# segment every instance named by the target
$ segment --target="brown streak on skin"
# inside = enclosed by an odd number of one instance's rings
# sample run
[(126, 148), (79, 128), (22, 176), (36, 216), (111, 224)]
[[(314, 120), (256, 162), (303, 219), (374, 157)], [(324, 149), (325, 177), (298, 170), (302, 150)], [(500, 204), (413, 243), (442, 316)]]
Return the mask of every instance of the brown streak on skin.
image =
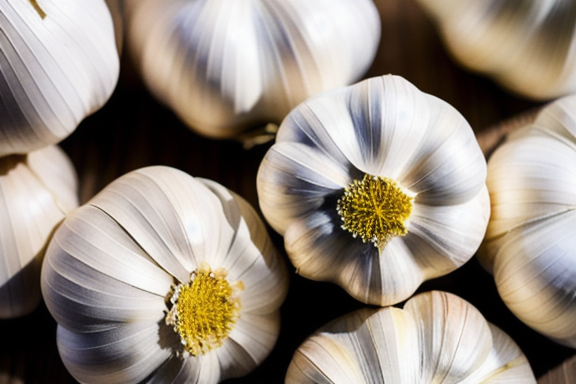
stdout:
[(38, 4), (36, 0), (29, 0), (32, 5), (41, 18), (44, 19), (46, 16), (46, 14), (41, 8)]

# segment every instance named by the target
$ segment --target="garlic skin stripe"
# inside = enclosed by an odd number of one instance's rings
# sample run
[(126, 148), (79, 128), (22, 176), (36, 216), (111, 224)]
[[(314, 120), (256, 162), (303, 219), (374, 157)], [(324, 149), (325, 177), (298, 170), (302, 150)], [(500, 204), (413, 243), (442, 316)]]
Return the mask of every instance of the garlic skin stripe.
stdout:
[(284, 237), (286, 251), (297, 272), (308, 279), (335, 282), (358, 300), (368, 304), (389, 305), (407, 300), (425, 280), (449, 273), (469, 260), (477, 250), (486, 230), (490, 208), (486, 184), (486, 161), (470, 126), (454, 108), (436, 97), (423, 93), (402, 77), (387, 75), (365, 80), (353, 85), (313, 96), (294, 109), (280, 126), (276, 140), (263, 158), (257, 174), (257, 186), (260, 208), (271, 227)]
[(541, 110), (533, 123), (509, 136), (507, 141), (498, 148), (489, 159), (487, 183), (492, 201), (492, 214), (484, 241), (478, 254), (479, 259), (488, 271), (492, 272), (501, 298), (511, 311), (524, 323), (558, 343), (576, 348), (576, 109), (576, 94), (551, 102)]
[(304, 341), (295, 352), (287, 371), (285, 383), (290, 384), (377, 384), (384, 383), (407, 384), (432, 383), (484, 384), (491, 383), (522, 384), (537, 383), (527, 359), (514, 341), (496, 326), (486, 321), (480, 312), (469, 303), (455, 295), (438, 290), (419, 294), (409, 299), (402, 308), (386, 307), (378, 309), (361, 309), (343, 316), (322, 327)]
[(576, 92), (576, 2), (568, 0), (529, 0), (525, 1), (507, 0), (418, 0), (418, 2), (436, 24), (446, 47), (455, 60), (469, 70), (486, 75), (505, 88), (521, 96), (535, 100), (550, 100)]
[(350, 84), (356, 81), (367, 71), (375, 56), (380, 39), (381, 27), (378, 11), (372, 0), (316, 0), (312, 1), (258, 0), (229, 1), (225, 0), (127, 0), (127, 40), (133, 58), (145, 83), (153, 94), (170, 108), (195, 132), (213, 138), (236, 138), (249, 129), (269, 123), (279, 124), (292, 108), (314, 93)]
[(118, 384), (150, 382), (215, 383), (249, 373), (267, 357), (276, 342), (280, 326), (279, 308), (288, 292), (288, 276), (286, 266), (270, 239), (263, 223), (255, 211), (244, 199), (213, 181), (193, 177), (179, 170), (163, 166), (152, 166), (133, 171), (116, 179), (88, 202), (70, 213), (55, 233), (47, 249), (41, 277), (42, 293), (48, 309), (58, 323), (57, 340), (59, 353), (68, 371), (80, 382)]
[(40, 281), (40, 271), (45, 249), (54, 230), (69, 212), (78, 206), (77, 188), (78, 184), (75, 170), (66, 154), (58, 146), (49, 146), (25, 155), (13, 155), (0, 158), (0, 319), (9, 319), (26, 315), (36, 309), (41, 300)]
[(2, 30), (0, 37), (0, 156), (15, 154), (24, 154), (51, 144), (57, 144), (75, 130), (84, 118), (102, 107), (111, 95), (116, 85), (119, 74), (119, 60), (111, 14), (104, 0), (84, 0), (80, 3), (74, 0), (14, 1), (0, 0), (0, 23)]

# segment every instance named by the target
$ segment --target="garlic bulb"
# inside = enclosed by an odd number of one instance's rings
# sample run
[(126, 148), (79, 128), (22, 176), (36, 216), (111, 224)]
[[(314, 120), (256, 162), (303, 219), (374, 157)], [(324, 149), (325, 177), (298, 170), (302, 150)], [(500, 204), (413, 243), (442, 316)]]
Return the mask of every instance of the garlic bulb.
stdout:
[(287, 371), (285, 384), (324, 383), (352, 383), (356, 384), (387, 383), (404, 384), (415, 383), (456, 383), (463, 384), (494, 383), (536, 383), (532, 370), (525, 356), (513, 340), (499, 328), (487, 322), (479, 311), (469, 303), (453, 294), (437, 291), (418, 294), (407, 301), (403, 309), (392, 307), (376, 309), (362, 309), (344, 316), (324, 326), (308, 338), (296, 351)]
[(563, 0), (529, 0), (525, 1), (509, 0), (418, 0), (436, 24), (447, 48), (456, 60), (468, 69), (488, 76), (504, 87), (522, 96), (537, 100), (553, 99), (576, 91), (576, 2)]
[(378, 11), (371, 0), (316, 0), (310, 1), (254, 0), (233, 1), (221, 0), (133, 0), (127, 2), (127, 17), (128, 21), (127, 44), (145, 82), (153, 94), (172, 109), (192, 130), (212, 138), (236, 138), (241, 132), (260, 124), (279, 123), (292, 108), (309, 96), (320, 91), (346, 85), (356, 81), (367, 70), (375, 55), (380, 38), (380, 21)]
[(490, 207), (485, 181), (486, 162), (470, 126), (456, 110), (442, 100), (422, 92), (401, 77), (388, 75), (365, 80), (357, 84), (313, 96), (292, 111), (280, 126), (275, 144), (268, 150), (258, 170), (257, 185), (260, 206), (266, 219), (277, 232), (284, 236), (285, 248), (298, 273), (310, 279), (336, 282), (361, 302), (386, 306), (408, 299), (423, 281), (446, 274), (462, 265), (474, 255), (485, 233)]
[(493, 273), (500, 296), (511, 311), (527, 325), (556, 341), (567, 346), (576, 347), (576, 238), (574, 234), (576, 227), (576, 94), (559, 99), (542, 109), (532, 124), (515, 133), (493, 153), (488, 163), (488, 176), (487, 181), (492, 203), (492, 214), (479, 257), (484, 266)]
[(66, 214), (78, 205), (77, 194), (77, 179), (75, 171), (69, 159), (58, 146), (49, 146), (25, 155), (13, 155), (0, 158), (0, 315), (2, 319), (19, 317), (28, 314), (36, 308), (41, 300), (40, 283), (40, 269), (45, 249), (55, 227), (62, 221)]
[(100, 108), (107, 101), (115, 87), (119, 72), (119, 61), (111, 15), (104, 0), (83, 0), (81, 4), (74, 0), (55, 1), (49, 0), (40, 2), (31, 1), (0, 1), (0, 24), (2, 28), (2, 38), (0, 42), (0, 156), (11, 154), (24, 154), (47, 145), (58, 143), (72, 132), (85, 117)]
[(57, 340), (60, 355), (67, 369), (79, 382), (102, 383), (180, 382), (193, 383), (216, 383), (226, 378), (244, 375), (257, 366), (268, 354), (274, 345), (279, 331), (279, 308), (287, 292), (288, 278), (285, 265), (273, 245), (261, 220), (245, 200), (215, 182), (190, 176), (176, 169), (162, 166), (152, 166), (133, 171), (115, 180), (87, 203), (71, 213), (57, 230), (47, 250), (42, 272), (42, 292), (49, 310), (58, 323)]

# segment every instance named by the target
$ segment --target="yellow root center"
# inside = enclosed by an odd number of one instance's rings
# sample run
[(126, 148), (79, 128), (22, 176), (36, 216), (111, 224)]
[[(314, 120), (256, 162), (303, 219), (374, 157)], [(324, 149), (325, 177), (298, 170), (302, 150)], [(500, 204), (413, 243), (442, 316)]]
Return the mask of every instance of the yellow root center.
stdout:
[(29, 0), (32, 5), (37, 13), (38, 13), (41, 18), (44, 19), (46, 16), (46, 14), (38, 4), (36, 0)]
[(363, 242), (371, 242), (380, 249), (395, 236), (402, 236), (408, 233), (406, 222), (412, 212), (414, 197), (403, 190), (395, 180), (384, 177), (365, 175), (361, 181), (355, 180), (344, 190), (344, 194), (337, 203), (337, 211), (341, 217), (343, 223), (342, 228), (350, 232), (355, 237), (360, 237)]
[(211, 270), (210, 266), (204, 263), (191, 274), (190, 280), (186, 283), (174, 286), (170, 302), (172, 306), (166, 316), (166, 324), (173, 326), (174, 331), (179, 335), (182, 344), (186, 353), (196, 356), (204, 354), (222, 345), (238, 318), (240, 306), (240, 300), (235, 294), (244, 287), (241, 282), (231, 285), (226, 278), (226, 273), (224, 269)]

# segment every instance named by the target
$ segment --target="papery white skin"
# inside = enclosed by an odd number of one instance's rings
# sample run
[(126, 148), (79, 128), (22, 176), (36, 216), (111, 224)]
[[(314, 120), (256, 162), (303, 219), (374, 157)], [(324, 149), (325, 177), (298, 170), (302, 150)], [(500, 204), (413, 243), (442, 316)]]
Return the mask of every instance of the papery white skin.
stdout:
[(156, 97), (167, 105), (193, 130), (208, 137), (219, 138), (237, 137), (241, 132), (260, 124), (279, 123), (293, 107), (314, 93), (352, 83), (362, 76), (373, 61), (380, 38), (380, 21), (378, 11), (371, 0), (316, 0), (312, 1), (258, 0), (229, 1), (225, 0), (133, 0), (127, 2), (128, 29), (128, 44), (145, 83)]
[(66, 214), (78, 206), (76, 172), (66, 154), (58, 146), (49, 146), (25, 155), (13, 155), (0, 158), (0, 319), (13, 318), (25, 315), (36, 309), (41, 300), (40, 281), (40, 270), (45, 250), (55, 228), (64, 218)]
[[(402, 77), (387, 75), (312, 97), (291, 112), (281, 125), (276, 142), (265, 155), (258, 172), (257, 183), (260, 207), (269, 224), (284, 237), (286, 250), (298, 273), (310, 279), (336, 282), (356, 298), (365, 303), (388, 305), (407, 299), (423, 281), (446, 274), (462, 265), (474, 255), (485, 233), (490, 207), (485, 183), (486, 162), (470, 126), (456, 110), (438, 98), (421, 92)], [(360, 180), (364, 174), (393, 178), (405, 188), (417, 194), (409, 221), (407, 235), (394, 237), (380, 252), (372, 243), (364, 243), (341, 228), (341, 221), (336, 209), (336, 201), (353, 179)]]
[(362, 309), (348, 314), (326, 325), (305, 340), (296, 351), (287, 371), (285, 384), (324, 383), (341, 384), (348, 383), (353, 384), (392, 383), (399, 384), (442, 383), (476, 384), (481, 383), (537, 383), (528, 361), (517, 345), (507, 334), (485, 320), (481, 313), (469, 303), (453, 294), (437, 291), (418, 294), (407, 301), (403, 309), (392, 307), (377, 309)]
[(488, 183), (492, 204), (492, 214), (484, 243), (479, 254), (481, 263), (493, 273), (500, 296), (513, 313), (529, 326), (556, 341), (567, 346), (576, 347), (576, 106), (576, 95), (559, 99), (545, 107), (531, 125), (516, 132), (494, 152), (488, 163)]
[(467, 69), (487, 75), (504, 87), (522, 96), (537, 100), (548, 100), (576, 92), (576, 2), (561, 0), (530, 0), (526, 1), (506, 0), (419, 0), (420, 5), (427, 11), (437, 25), (443, 40), (453, 57)]
[[(279, 331), (279, 307), (286, 296), (288, 280), (285, 265), (270, 240), (263, 223), (246, 201), (215, 182), (190, 176), (173, 168), (158, 166), (136, 170), (117, 179), (87, 203), (70, 214), (56, 232), (47, 252), (42, 272), (42, 291), (48, 308), (58, 323), (58, 348), (64, 364), (74, 377), (81, 382), (100, 383), (216, 383), (226, 378), (244, 375), (256, 367), (268, 354), (274, 345)], [(227, 280), (231, 283), (243, 281), (245, 288), (240, 297), (241, 303), (240, 316), (222, 346), (198, 357), (181, 357), (176, 355), (181, 349), (179, 337), (165, 322), (166, 303), (173, 281), (188, 282), (189, 274), (205, 261), (214, 269), (222, 267), (228, 271)]]
[(23, 154), (61, 141), (74, 131), (83, 119), (103, 106), (114, 90), (119, 74), (119, 61), (111, 15), (104, 0), (84, 0), (80, 2), (73, 0), (47, 0), (37, 2), (45, 15), (44, 19), (29, 1), (14, 1), (0, 0), (0, 23), (3, 32), (0, 41), (0, 156), (16, 153)]

